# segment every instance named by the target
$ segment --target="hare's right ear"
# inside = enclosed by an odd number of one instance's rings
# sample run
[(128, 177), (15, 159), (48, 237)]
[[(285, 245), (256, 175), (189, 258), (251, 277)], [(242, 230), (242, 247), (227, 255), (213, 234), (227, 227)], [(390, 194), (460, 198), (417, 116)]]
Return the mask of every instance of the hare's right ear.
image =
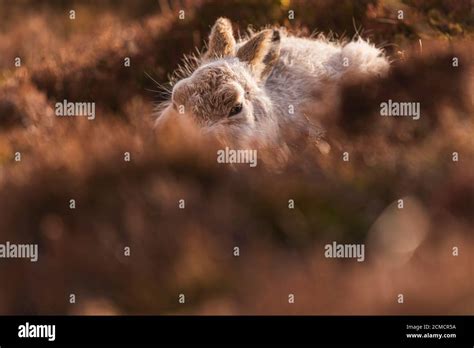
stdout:
[(231, 56), (235, 55), (235, 49), (236, 43), (233, 34), (232, 26), (230, 20), (220, 17), (222, 18), (218, 18), (213, 27), (209, 39), (209, 44), (208, 50), (204, 57), (206, 59), (210, 59)]
[(280, 56), (280, 33), (278, 30), (266, 29), (257, 34), (247, 41), (243, 46), (239, 48), (236, 55), (239, 60), (243, 62), (247, 62), (250, 66), (254, 74), (258, 79), (263, 80), (268, 76), (277, 62)]

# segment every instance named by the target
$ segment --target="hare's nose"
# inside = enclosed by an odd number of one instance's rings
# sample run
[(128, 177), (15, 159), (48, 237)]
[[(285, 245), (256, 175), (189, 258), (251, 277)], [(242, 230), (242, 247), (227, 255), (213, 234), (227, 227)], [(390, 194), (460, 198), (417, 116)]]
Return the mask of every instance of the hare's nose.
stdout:
[(189, 92), (188, 86), (186, 85), (187, 79), (185, 79), (180, 81), (175, 85), (173, 89), (171, 98), (172, 102), (176, 104), (176, 105), (180, 105), (185, 103), (187, 98), (188, 98)]
[(173, 107), (177, 106), (179, 104), (177, 99), (177, 94), (175, 90), (173, 90), (171, 97), (171, 101), (173, 105)]
[(180, 105), (183, 105), (182, 99), (178, 97), (174, 91), (171, 98), (171, 100), (173, 109), (176, 111), (178, 111)]

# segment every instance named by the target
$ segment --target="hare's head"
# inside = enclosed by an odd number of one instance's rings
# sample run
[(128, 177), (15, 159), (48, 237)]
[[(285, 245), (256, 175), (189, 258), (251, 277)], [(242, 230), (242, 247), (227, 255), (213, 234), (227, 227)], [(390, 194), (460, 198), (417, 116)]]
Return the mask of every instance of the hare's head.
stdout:
[(265, 82), (272, 70), (279, 57), (280, 47), (280, 35), (278, 31), (269, 29), (261, 31), (242, 44), (237, 44), (234, 38), (230, 21), (220, 17), (213, 26), (209, 39), (208, 50), (202, 58), (200, 65), (190, 76), (179, 81), (173, 86), (170, 108), (174, 110), (176, 114), (191, 118), (203, 127), (223, 127), (236, 129), (252, 129), (261, 121), (271, 118), (271, 102), (264, 89)]

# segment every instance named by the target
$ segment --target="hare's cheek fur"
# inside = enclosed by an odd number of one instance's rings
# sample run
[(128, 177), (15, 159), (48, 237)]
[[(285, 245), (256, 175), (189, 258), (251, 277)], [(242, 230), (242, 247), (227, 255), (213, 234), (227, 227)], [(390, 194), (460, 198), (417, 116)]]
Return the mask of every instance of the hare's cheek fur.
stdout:
[(241, 116), (244, 122), (248, 125), (253, 126), (251, 127), (255, 126), (255, 119), (253, 111), (253, 107), (251, 103), (247, 102), (245, 104), (244, 102), (244, 107), (241, 114), (243, 114)]

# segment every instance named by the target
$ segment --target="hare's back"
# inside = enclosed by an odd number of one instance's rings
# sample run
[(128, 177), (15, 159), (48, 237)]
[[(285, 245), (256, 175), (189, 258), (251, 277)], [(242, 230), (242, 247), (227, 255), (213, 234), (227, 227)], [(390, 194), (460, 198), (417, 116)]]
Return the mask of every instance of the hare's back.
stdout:
[(279, 64), (276, 68), (282, 73), (286, 71), (297, 75), (304, 74), (304, 76), (312, 75), (318, 77), (327, 73), (328, 64), (335, 59), (336, 56), (340, 55), (341, 50), (339, 46), (322, 40), (317, 40), (305, 38), (289, 37), (283, 37), (281, 43), (281, 48)]

